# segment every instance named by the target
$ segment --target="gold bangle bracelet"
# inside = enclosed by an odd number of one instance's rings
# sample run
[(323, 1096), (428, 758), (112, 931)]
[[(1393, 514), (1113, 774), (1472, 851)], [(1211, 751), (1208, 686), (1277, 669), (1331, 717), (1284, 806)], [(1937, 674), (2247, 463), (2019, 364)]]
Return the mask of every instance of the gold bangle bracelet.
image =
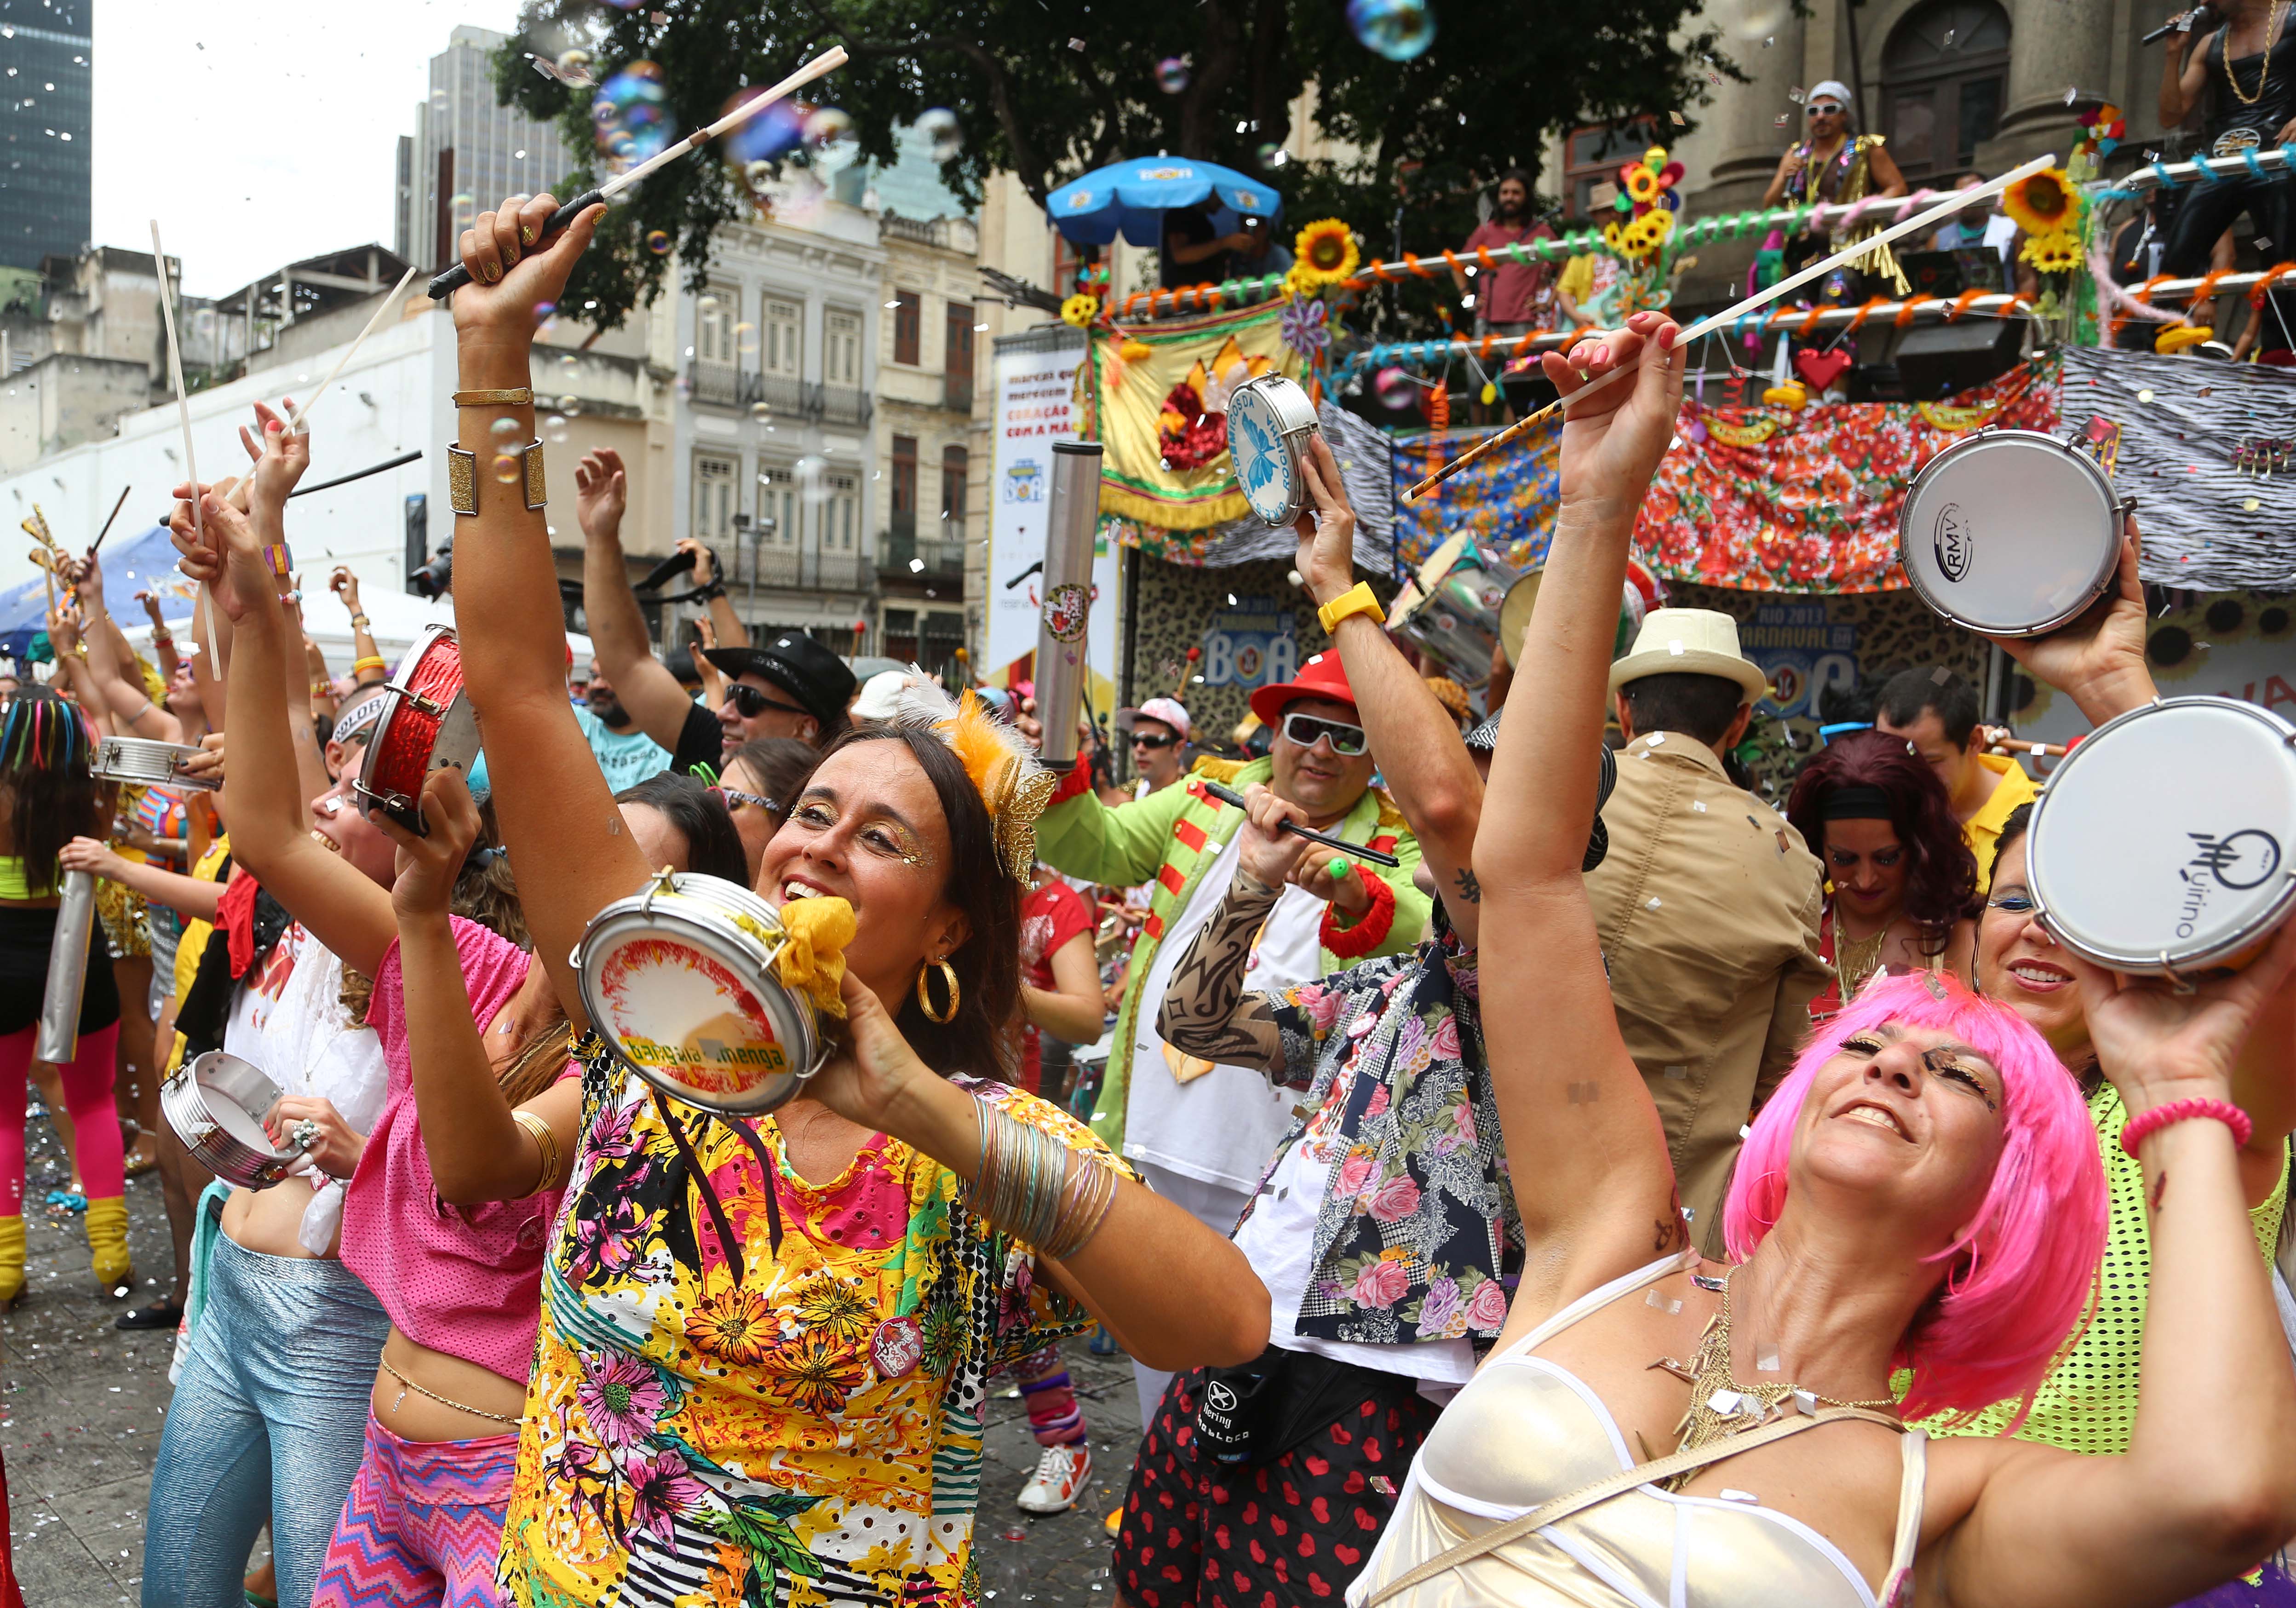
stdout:
[(534, 394), (529, 387), (508, 388), (453, 392), (450, 398), (455, 407), (501, 406), (517, 406), (533, 405)]
[(520, 1109), (512, 1112), (514, 1122), (535, 1139), (541, 1156), (542, 1165), (540, 1176), (534, 1186), (526, 1193), (529, 1196), (545, 1192), (557, 1185), (560, 1154), (559, 1144), (548, 1123), (534, 1112)]

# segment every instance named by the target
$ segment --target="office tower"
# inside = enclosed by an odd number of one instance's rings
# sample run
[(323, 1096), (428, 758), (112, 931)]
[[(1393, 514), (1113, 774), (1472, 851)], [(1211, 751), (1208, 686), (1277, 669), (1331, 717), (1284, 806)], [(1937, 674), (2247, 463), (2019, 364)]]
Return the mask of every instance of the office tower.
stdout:
[(92, 0), (0, 0), (0, 265), (37, 271), (45, 255), (75, 256), (87, 243), (91, 229), (91, 175)]
[(402, 144), (400, 208), (406, 215), (406, 235), (399, 254), (428, 270), (446, 267), (461, 232), (474, 214), (512, 193), (536, 193), (554, 187), (574, 165), (555, 127), (497, 102), (493, 56), (507, 41), (504, 35), (469, 25), (454, 28), (447, 49), (430, 61), (428, 99), (418, 106), (415, 135)]

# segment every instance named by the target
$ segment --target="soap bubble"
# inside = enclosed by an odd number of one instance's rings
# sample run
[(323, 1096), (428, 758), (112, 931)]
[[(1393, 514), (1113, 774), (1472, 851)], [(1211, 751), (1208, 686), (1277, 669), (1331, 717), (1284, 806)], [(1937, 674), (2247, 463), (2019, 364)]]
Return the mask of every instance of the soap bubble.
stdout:
[(858, 141), (853, 136), (851, 116), (835, 107), (822, 107), (807, 118), (803, 126), (803, 139), (813, 166), (824, 171), (834, 171), (850, 164), (859, 155)]
[(1736, 37), (1749, 41), (1772, 36), (1786, 19), (1788, 8), (1783, 0), (1728, 0), (1724, 11), (1724, 21), (1727, 31)]
[(650, 159), (667, 147), (672, 132), (660, 66), (649, 61), (630, 62), (599, 86), (592, 109), (598, 148), (618, 172)]
[(555, 312), (555, 302), (545, 299), (536, 303), (533, 311), (537, 324), (548, 322)]
[(582, 411), (582, 400), (578, 395), (568, 393), (559, 397), (557, 403), (558, 411), (570, 419), (579, 415)]
[(955, 160), (962, 151), (963, 140), (961, 125), (955, 113), (947, 108), (933, 108), (925, 111), (918, 120), (917, 127), (928, 136), (932, 160), (944, 162)]
[[(744, 175), (752, 165), (786, 155), (801, 142), (807, 109), (803, 103), (783, 100), (773, 103), (724, 135), (724, 159), (731, 168)], [(727, 100), (720, 115), (730, 112), (764, 91), (754, 89), (741, 92)], [(752, 178), (750, 186), (756, 189), (762, 181)]]
[(595, 81), (593, 72), (593, 58), (589, 52), (574, 47), (562, 53), (555, 62), (555, 75), (559, 81), (571, 87), (590, 87)]
[(1415, 408), (1418, 389), (1411, 375), (1402, 369), (1391, 366), (1380, 370), (1374, 380), (1374, 390), (1382, 405), (1392, 411), (1402, 411)]
[(518, 421), (513, 417), (505, 415), (498, 417), (493, 421), (489, 428), (492, 434), (498, 437), (509, 437), (518, 433), (520, 428)]
[(633, 11), (641, 4), (641, 0), (602, 0), (602, 3), (609, 5), (617, 10), (626, 12)]
[(768, 403), (761, 399), (753, 403), (750, 409), (750, 416), (756, 421), (762, 423), (769, 420), (772, 416), (772, 409)]
[(566, 419), (562, 415), (553, 414), (545, 419), (543, 434), (545, 439), (552, 444), (563, 444), (569, 439), (570, 431)]
[(1264, 142), (1257, 149), (1255, 154), (1258, 164), (1261, 168), (1268, 170), (1279, 169), (1290, 162), (1290, 154), (1276, 142)]
[(562, 382), (571, 382), (578, 378), (580, 369), (579, 358), (572, 353), (562, 354), (556, 362)]
[(1158, 86), (1164, 94), (1176, 94), (1185, 92), (1191, 80), (1189, 66), (1184, 59), (1177, 57), (1161, 59), (1156, 65), (1155, 75)]
[(667, 232), (657, 229), (649, 232), (645, 237), (645, 245), (649, 252), (655, 255), (665, 255), (670, 250), (672, 244), (671, 237)]
[(706, 315), (716, 312), (720, 307), (719, 298), (713, 294), (705, 294), (697, 301), (697, 310), (701, 314)]
[(826, 481), (827, 463), (824, 456), (809, 453), (797, 460), (793, 472), (802, 502), (810, 506), (816, 506), (827, 501), (832, 491)]
[(737, 349), (741, 354), (745, 356), (755, 355), (759, 348), (759, 338), (758, 329), (755, 324), (744, 321), (736, 324), (734, 330)]
[(510, 452), (501, 452), (495, 456), (492, 466), (493, 477), (499, 482), (506, 485), (514, 484), (521, 476), (523, 470), (521, 455)]
[(1422, 54), (1433, 41), (1436, 23), (1424, 0), (1349, 0), (1348, 16), (1350, 28), (1361, 44), (1386, 59), (1398, 62), (1409, 61)]

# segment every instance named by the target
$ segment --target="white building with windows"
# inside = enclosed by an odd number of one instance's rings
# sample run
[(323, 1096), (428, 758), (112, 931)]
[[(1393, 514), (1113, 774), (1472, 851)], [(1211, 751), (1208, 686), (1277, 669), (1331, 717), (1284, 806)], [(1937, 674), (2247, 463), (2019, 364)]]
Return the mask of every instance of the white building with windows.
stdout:
[(719, 554), (735, 611), (757, 630), (801, 628), (844, 654), (874, 651), (874, 531), (883, 522), (872, 431), (886, 258), (876, 220), (857, 208), (828, 198), (806, 219), (732, 225), (717, 234), (704, 287), (691, 286), (683, 263), (674, 271), (681, 381), (675, 406), (675, 451), (683, 471), (672, 481), (672, 529), (701, 539)]

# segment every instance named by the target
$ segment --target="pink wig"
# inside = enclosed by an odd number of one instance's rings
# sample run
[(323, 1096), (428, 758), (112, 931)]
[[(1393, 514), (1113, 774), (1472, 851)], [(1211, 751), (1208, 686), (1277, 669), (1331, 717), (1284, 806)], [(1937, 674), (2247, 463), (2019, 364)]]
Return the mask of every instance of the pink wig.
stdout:
[(1969, 1413), (2031, 1391), (2084, 1316), (2101, 1258), (2106, 1226), (2107, 1194), (2095, 1131), (2074, 1081), (2037, 1031), (2006, 1006), (1971, 993), (1948, 978), (1880, 977), (1815, 1034), (1751, 1127), (1725, 1204), (1726, 1241), (1733, 1259), (1746, 1260), (1781, 1217), (1787, 1195), (1789, 1159), (1796, 1122), (1821, 1066), (1849, 1038), (1890, 1023), (1948, 1031), (1993, 1062), (2005, 1080), (2005, 1144), (1984, 1201), (1967, 1235), (1939, 1255), (1950, 1264), (1943, 1287), (1900, 1339), (1894, 1366), (1912, 1370), (1903, 1410), (1909, 1421), (1940, 1411)]

